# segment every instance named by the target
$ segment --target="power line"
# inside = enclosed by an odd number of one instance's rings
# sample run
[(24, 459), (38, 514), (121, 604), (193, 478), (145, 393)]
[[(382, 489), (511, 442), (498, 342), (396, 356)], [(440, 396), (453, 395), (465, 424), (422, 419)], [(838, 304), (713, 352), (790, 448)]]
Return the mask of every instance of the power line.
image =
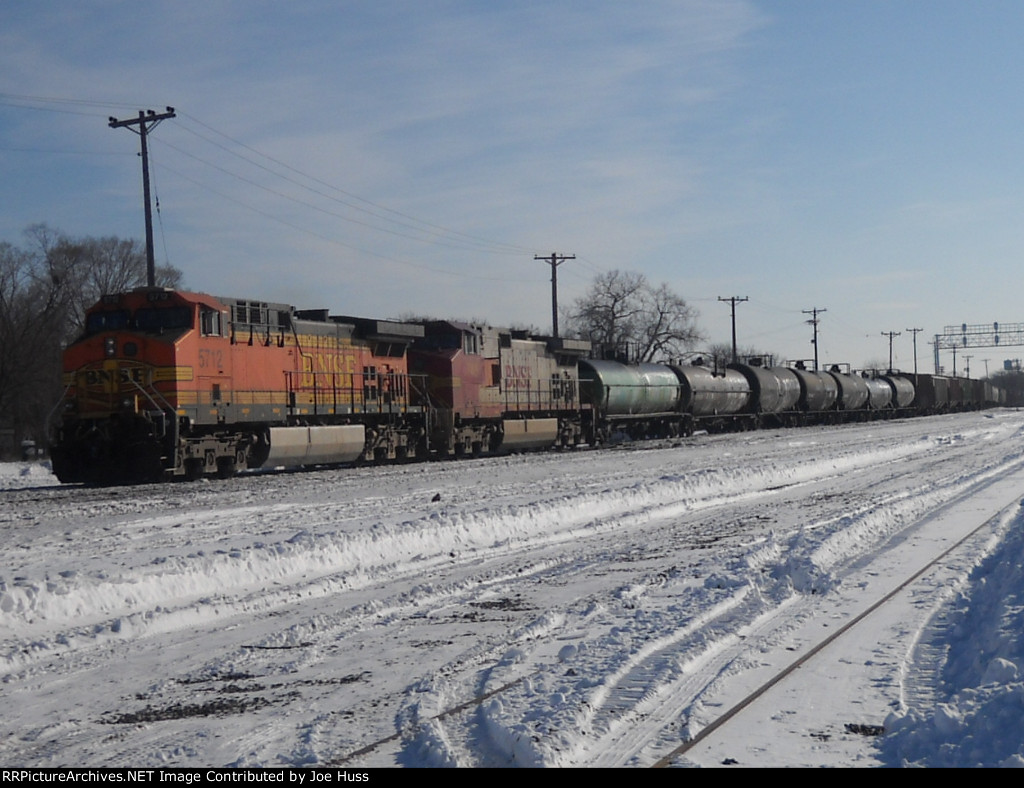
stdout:
[[(408, 267), (456, 277), (508, 283), (522, 283), (522, 277), (513, 279), (507, 278), (490, 277), (445, 269), (421, 264), (383, 254), (359, 247), (302, 227), (289, 221), (278, 214), (267, 211), (246, 203), (230, 195), (212, 188), (180, 172), (169, 170), (179, 177), (202, 189), (207, 190), (221, 198), (301, 233), (367, 256)], [(161, 168), (170, 169), (161, 164)]]
[[(292, 202), (309, 209), (349, 223), (394, 236), (425, 243), (429, 243), (450, 248), (463, 250), (499, 253), (492, 250), (482, 249), (456, 243), (457, 239), (450, 242), (404, 233), (347, 216), (327, 209), (315, 204), (264, 185), (252, 179), (195, 155), (163, 140), (162, 145), (171, 149), (210, 168), (249, 185), (285, 200)], [(300, 187), (326, 198), (347, 204), (319, 191), (310, 189), (291, 179), (286, 179)], [(420, 228), (409, 225), (403, 225), (416, 232), (426, 232)], [(358, 210), (364, 210), (350, 205)], [(268, 170), (272, 174), (276, 174)]]
[[(345, 196), (347, 200), (324, 192), (261, 163), (253, 157), (245, 155), (185, 125), (178, 126), (185, 131), (237, 158), (274, 176), (285, 180), (320, 197), (340, 203), (352, 209), (405, 228), (421, 235), (411, 235), (327, 211), (319, 207), (284, 194), (201, 158), (163, 140), (168, 147), (203, 164), (270, 193), (355, 224), (419, 242), (494, 254), (518, 255), (535, 250), (520, 245), (484, 238), (426, 221), (361, 197), (266, 154), (216, 129), (199, 119), (186, 113), (180, 113), (182, 117), (279, 168)], [(31, 104), (51, 104), (75, 107), (118, 108), (136, 106), (114, 102), (101, 102), (89, 100), (19, 94), (0, 93), (0, 103), (23, 109), (95, 116), (100, 113), (83, 112)]]
[[(420, 232), (438, 232), (463, 238), (475, 245), (489, 246), (508, 254), (521, 254), (531, 249), (522, 246), (475, 236), (444, 226), (425, 221), (375, 202), (371, 201), (314, 176), (308, 174), (276, 158), (262, 152), (213, 128), (199, 119), (183, 113), (183, 116), (213, 133), (250, 152), (292, 173), (373, 208), (415, 224), (405, 226)], [(333, 200), (352, 208), (386, 220), (402, 224), (396, 220), (312, 188), (280, 173), (274, 171), (258, 162), (185, 127), (186, 131), (238, 158), (269, 173), (325, 198)]]

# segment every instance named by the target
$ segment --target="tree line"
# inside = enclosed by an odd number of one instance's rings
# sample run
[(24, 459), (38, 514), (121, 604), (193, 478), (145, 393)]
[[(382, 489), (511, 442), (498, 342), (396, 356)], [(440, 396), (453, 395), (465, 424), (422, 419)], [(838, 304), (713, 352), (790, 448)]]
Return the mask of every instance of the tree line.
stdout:
[[(106, 293), (121, 292), (147, 283), (145, 248), (139, 240), (114, 237), (72, 237), (41, 223), (26, 228), (22, 246), (0, 240), (0, 452), (9, 458), (24, 441), (33, 440), (38, 446), (46, 446), (49, 418), (62, 393), (61, 354), (64, 347), (83, 332), (85, 310)], [(180, 287), (183, 272), (170, 265), (157, 268), (157, 285)]]

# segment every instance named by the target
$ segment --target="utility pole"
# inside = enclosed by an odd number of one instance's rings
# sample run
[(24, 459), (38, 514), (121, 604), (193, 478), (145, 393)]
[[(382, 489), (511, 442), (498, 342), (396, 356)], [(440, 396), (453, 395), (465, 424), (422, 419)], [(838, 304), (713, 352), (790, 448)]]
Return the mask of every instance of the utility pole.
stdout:
[(727, 302), (731, 304), (732, 349), (732, 363), (737, 363), (737, 349), (736, 326), (736, 304), (748, 301), (748, 297), (729, 297), (731, 298), (718, 297), (718, 301), (723, 302)]
[(825, 308), (813, 308), (810, 310), (802, 310), (803, 314), (811, 314), (813, 318), (804, 322), (813, 326), (813, 334), (812, 343), (814, 347), (814, 371), (818, 371), (819, 366), (818, 351), (818, 334), (817, 327), (819, 322), (818, 315), (827, 311)]
[(558, 317), (557, 290), (557, 268), (563, 261), (575, 259), (575, 255), (562, 255), (553, 253), (548, 257), (535, 255), (534, 260), (542, 260), (550, 264), (552, 273), (551, 277), (552, 293), (552, 324), (553, 336), (557, 338), (559, 336)]
[(881, 332), (881, 335), (889, 337), (889, 359), (888, 370), (891, 374), (893, 370), (893, 339), (896, 337), (901, 335), (901, 332), (895, 332), (891, 331), (889, 332)]
[(924, 330), (921, 328), (908, 328), (904, 330), (913, 333), (914, 361), (914, 373), (916, 378), (918, 373), (917, 358), (917, 345), (916, 340), (917, 334)]
[[(140, 110), (137, 118), (119, 120), (113, 117), (109, 117), (109, 127), (114, 128), (125, 127), (139, 135), (141, 140), (141, 148), (146, 236), (147, 272), (147, 282), (149, 287), (155, 287), (155, 267), (152, 222), (148, 159), (147, 134), (163, 120), (176, 117), (173, 107), (166, 107), (166, 112), (158, 115), (153, 110), (145, 111)], [(136, 131), (132, 126), (139, 126)]]

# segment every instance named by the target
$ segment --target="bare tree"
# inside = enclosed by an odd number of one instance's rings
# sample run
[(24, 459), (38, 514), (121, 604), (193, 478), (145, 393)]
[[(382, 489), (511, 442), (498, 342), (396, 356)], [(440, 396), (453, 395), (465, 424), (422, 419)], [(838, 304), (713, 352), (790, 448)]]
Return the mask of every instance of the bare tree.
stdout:
[[(783, 357), (776, 353), (751, 345), (737, 347), (737, 360), (743, 364), (753, 359), (760, 359), (766, 366), (772, 366), (779, 362)], [(707, 349), (707, 356), (716, 368), (723, 368), (732, 362), (732, 346), (730, 342), (721, 342), (710, 345)]]
[(38, 256), (5, 243), (0, 245), (0, 427), (9, 430), (16, 445), (23, 439), (42, 440), (46, 416), (55, 401), (59, 387), (61, 342), (63, 330), (63, 299), (60, 283), (49, 276), (46, 267)]
[(598, 276), (584, 296), (576, 300), (567, 315), (567, 327), (571, 334), (590, 341), (601, 355), (643, 362), (663, 360), (680, 356), (702, 338), (696, 326), (697, 312), (664, 283), (657, 287), (651, 286), (644, 275), (634, 272), (614, 270)]
[[(27, 248), (18, 248), (7, 242), (0, 243), (0, 428), (13, 436), (15, 444), (26, 437), (41, 442), (45, 437), (47, 416), (60, 395), (61, 348), (83, 331), (84, 311), (104, 294), (123, 291), (146, 283), (146, 258), (139, 242), (112, 237), (72, 239), (41, 223), (26, 229)], [(160, 285), (179, 286), (182, 272), (170, 266), (158, 269)]]
[[(137, 239), (123, 239), (113, 236), (97, 238), (87, 237), (73, 239), (56, 232), (43, 223), (29, 227), (26, 234), (34, 244), (49, 277), (58, 284), (64, 296), (66, 341), (79, 334), (84, 326), (84, 311), (105, 294), (122, 292), (147, 283), (147, 266), (144, 246)], [(172, 266), (161, 266), (156, 269), (157, 285), (175, 288), (182, 282), (182, 272)]]

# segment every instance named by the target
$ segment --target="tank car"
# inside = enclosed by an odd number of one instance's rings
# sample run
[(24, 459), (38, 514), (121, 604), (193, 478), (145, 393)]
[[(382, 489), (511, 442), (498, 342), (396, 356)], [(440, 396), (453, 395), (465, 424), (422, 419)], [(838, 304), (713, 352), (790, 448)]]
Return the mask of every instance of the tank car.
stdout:
[(790, 370), (797, 378), (800, 388), (800, 396), (798, 402), (798, 407), (806, 416), (818, 421), (825, 420), (825, 414), (834, 413), (838, 401), (839, 389), (836, 379), (827, 373), (809, 370), (800, 365)]
[(593, 422), (592, 441), (599, 443), (607, 440), (614, 431), (622, 431), (634, 438), (681, 434), (686, 431), (687, 420), (680, 408), (681, 381), (670, 367), (657, 364), (628, 364), (607, 360), (579, 359), (579, 378), (583, 400), (590, 410)]
[(229, 476), (239, 469), (399, 457), (426, 443), (426, 413), (410, 401), (416, 387), (407, 370), (406, 349), (424, 331), (419, 325), (329, 316), (326, 311), (300, 312), (287, 305), (154, 288), (140, 288), (127, 293), (106, 296), (86, 313), (84, 334), (66, 349), (63, 359), (65, 389), (52, 448), (54, 472), (61, 481), (106, 483), (152, 481), (170, 477)]
[(698, 424), (713, 429), (748, 422), (753, 394), (749, 381), (741, 372), (730, 368), (717, 373), (701, 365), (672, 365), (671, 369), (676, 373), (681, 387), (679, 403), (679, 409), (690, 416), (694, 425)]
[(800, 396), (800, 382), (792, 370), (782, 367), (764, 367), (753, 364), (736, 363), (728, 365), (728, 369), (734, 369), (746, 377), (751, 389), (750, 411), (762, 420), (767, 420), (778, 425), (794, 424), (796, 409)]
[(892, 408), (901, 411), (910, 408), (914, 400), (915, 394), (915, 390), (913, 382), (906, 376), (892, 372), (886, 374), (879, 377), (892, 388), (892, 395), (891, 404)]
[(885, 381), (881, 378), (866, 376), (863, 378), (869, 392), (868, 403), (868, 408), (876, 413), (891, 408), (894, 395), (892, 387)]
[(863, 377), (848, 372), (843, 373), (837, 365), (827, 373), (835, 379), (837, 386), (837, 406), (840, 411), (847, 413), (862, 413), (867, 408), (870, 394), (868, 386)]

